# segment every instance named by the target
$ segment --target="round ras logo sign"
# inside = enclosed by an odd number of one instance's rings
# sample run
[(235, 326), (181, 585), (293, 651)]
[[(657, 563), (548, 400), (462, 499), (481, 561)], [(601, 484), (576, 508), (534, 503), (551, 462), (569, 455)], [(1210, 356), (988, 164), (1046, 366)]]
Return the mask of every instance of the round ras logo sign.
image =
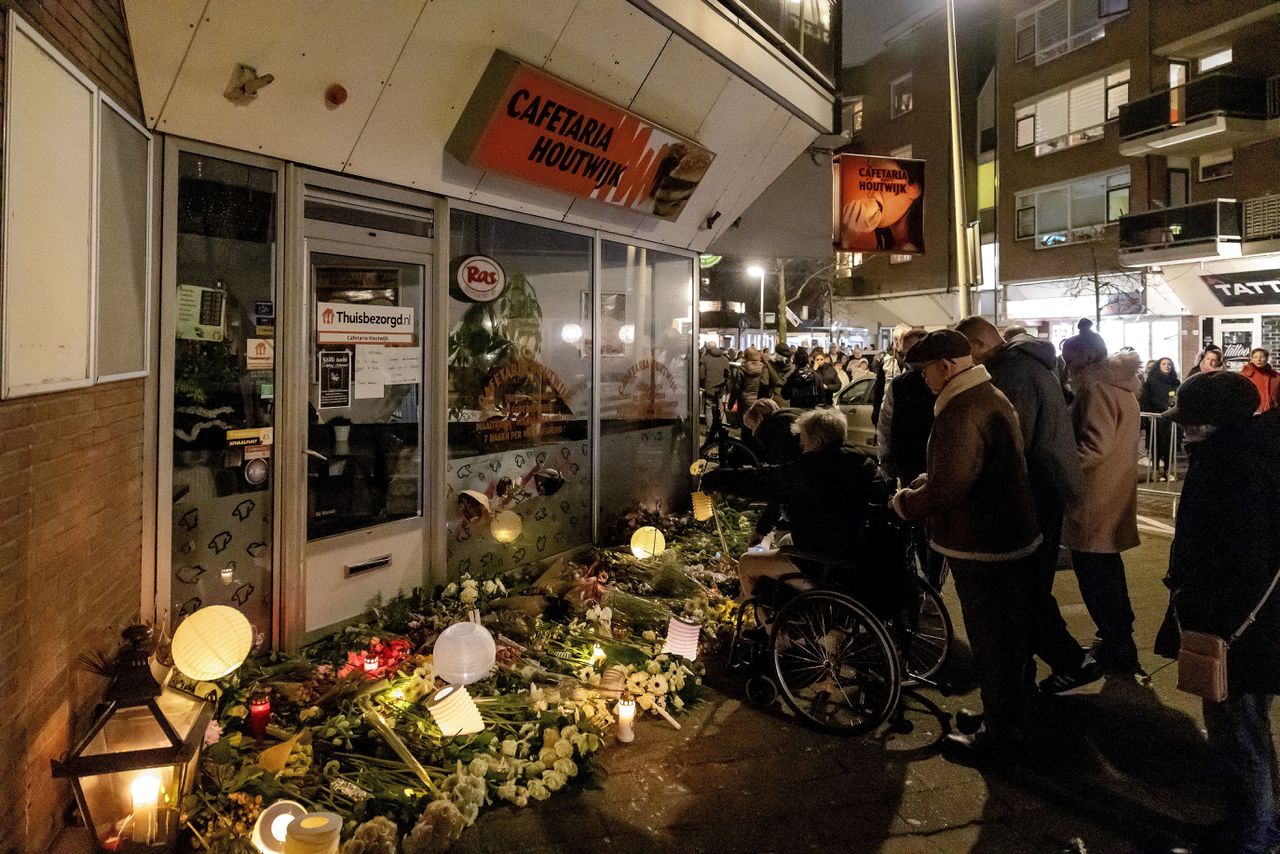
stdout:
[(486, 256), (476, 255), (464, 259), (459, 266), (456, 275), (456, 281), (459, 288), (468, 298), (482, 302), (492, 301), (501, 295), (505, 288), (506, 282), (505, 274), (501, 266), (493, 259)]

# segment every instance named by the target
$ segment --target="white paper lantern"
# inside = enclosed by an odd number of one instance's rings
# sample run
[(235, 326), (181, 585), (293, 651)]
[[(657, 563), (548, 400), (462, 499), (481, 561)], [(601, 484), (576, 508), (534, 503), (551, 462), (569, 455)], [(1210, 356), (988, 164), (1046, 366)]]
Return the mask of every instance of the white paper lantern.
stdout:
[(627, 675), (625, 667), (621, 665), (612, 665), (602, 673), (598, 690), (601, 695), (608, 698), (620, 698), (626, 683)]
[(672, 617), (669, 623), (667, 635), (664, 645), (664, 652), (675, 654), (691, 661), (696, 660), (700, 633), (700, 625), (680, 617)]
[(191, 614), (179, 625), (173, 636), (172, 653), (175, 666), (186, 676), (197, 682), (217, 680), (231, 673), (241, 666), (252, 648), (253, 630), (247, 618), (237, 609), (222, 605), (212, 605), (200, 609)]
[(522, 528), (522, 518), (518, 513), (508, 510), (502, 510), (494, 515), (490, 524), (490, 530), (495, 540), (502, 543), (510, 543), (520, 536)]
[(293, 821), (306, 815), (307, 811), (300, 803), (284, 800), (272, 803), (261, 812), (252, 830), (252, 843), (262, 854), (283, 854), (288, 827)]
[(647, 559), (662, 554), (666, 547), (664, 534), (658, 528), (651, 526), (644, 526), (639, 528), (633, 533), (630, 543), (631, 550), (634, 556), (639, 559)]
[(451, 685), (467, 685), (484, 678), (492, 671), (496, 658), (496, 644), (490, 632), (482, 624), (466, 621), (449, 626), (436, 641), (433, 652), (433, 660), (436, 674)]
[(692, 493), (692, 498), (693, 514), (696, 521), (706, 521), (712, 518), (713, 512), (713, 505), (712, 500), (708, 494), (700, 491)]
[(343, 823), (341, 817), (331, 812), (320, 812), (306, 814), (290, 822), (287, 827), (283, 854), (337, 854)]
[(475, 734), (484, 730), (484, 724), (476, 704), (463, 685), (450, 685), (436, 692), (428, 702), (428, 709), (444, 737)]

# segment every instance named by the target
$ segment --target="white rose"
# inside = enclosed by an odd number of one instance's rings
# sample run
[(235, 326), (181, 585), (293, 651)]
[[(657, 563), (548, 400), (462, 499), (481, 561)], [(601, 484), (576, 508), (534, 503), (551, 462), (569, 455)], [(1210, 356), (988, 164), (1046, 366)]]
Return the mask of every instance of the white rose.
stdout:
[(543, 781), (531, 779), (528, 784), (528, 791), (529, 795), (536, 800), (545, 800), (550, 797), (551, 791)]
[(548, 790), (553, 792), (561, 789), (566, 784), (567, 780), (564, 775), (557, 771), (553, 770), (549, 770), (543, 774), (542, 780)]
[(476, 601), (478, 597), (477, 590), (473, 587), (464, 587), (459, 597), (460, 601), (464, 604), (470, 604)]
[(491, 596), (495, 594), (497, 590), (497, 586), (493, 580), (485, 580), (483, 587), (485, 594)]
[(553, 765), (554, 770), (562, 774), (567, 778), (575, 777), (578, 773), (578, 765), (568, 758), (558, 758)]
[(567, 740), (562, 739), (555, 744), (554, 749), (555, 758), (572, 758), (574, 750), (572, 742)]
[(451, 582), (444, 588), (443, 595), (450, 597), (454, 595), (458, 592), (458, 584)]

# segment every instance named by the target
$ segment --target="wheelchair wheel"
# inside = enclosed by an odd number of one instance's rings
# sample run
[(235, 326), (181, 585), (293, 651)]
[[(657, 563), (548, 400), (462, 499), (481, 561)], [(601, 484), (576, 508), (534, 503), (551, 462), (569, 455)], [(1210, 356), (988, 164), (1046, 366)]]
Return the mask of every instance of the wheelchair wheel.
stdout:
[(902, 646), (902, 663), (907, 680), (931, 679), (941, 671), (948, 657), (953, 636), (953, 626), (947, 609), (939, 593), (922, 578), (916, 577), (915, 582), (915, 595), (904, 616), (904, 624), (899, 635)]
[(750, 447), (738, 440), (730, 438), (721, 440), (713, 439), (708, 441), (700, 451), (700, 458), (725, 469), (736, 469), (759, 465), (759, 460)]
[(901, 687), (901, 675), (897, 653), (882, 623), (864, 606), (847, 595), (831, 591), (811, 591), (799, 595), (782, 607), (775, 617), (772, 633), (772, 657), (780, 694), (787, 705), (807, 725), (821, 731), (843, 735), (859, 735), (873, 730), (889, 717), (897, 705)]

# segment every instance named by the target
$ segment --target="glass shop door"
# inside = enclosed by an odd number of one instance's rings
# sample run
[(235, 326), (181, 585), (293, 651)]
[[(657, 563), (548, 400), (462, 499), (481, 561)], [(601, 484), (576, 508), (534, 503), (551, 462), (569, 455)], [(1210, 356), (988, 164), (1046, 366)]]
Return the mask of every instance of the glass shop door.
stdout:
[(422, 583), (425, 533), (424, 512), (423, 352), (424, 304), (430, 278), (431, 256), (415, 252), (312, 239), (307, 241), (308, 393), (294, 405), (305, 407), (305, 505), (306, 511), (305, 622), (308, 633), (350, 618)]

